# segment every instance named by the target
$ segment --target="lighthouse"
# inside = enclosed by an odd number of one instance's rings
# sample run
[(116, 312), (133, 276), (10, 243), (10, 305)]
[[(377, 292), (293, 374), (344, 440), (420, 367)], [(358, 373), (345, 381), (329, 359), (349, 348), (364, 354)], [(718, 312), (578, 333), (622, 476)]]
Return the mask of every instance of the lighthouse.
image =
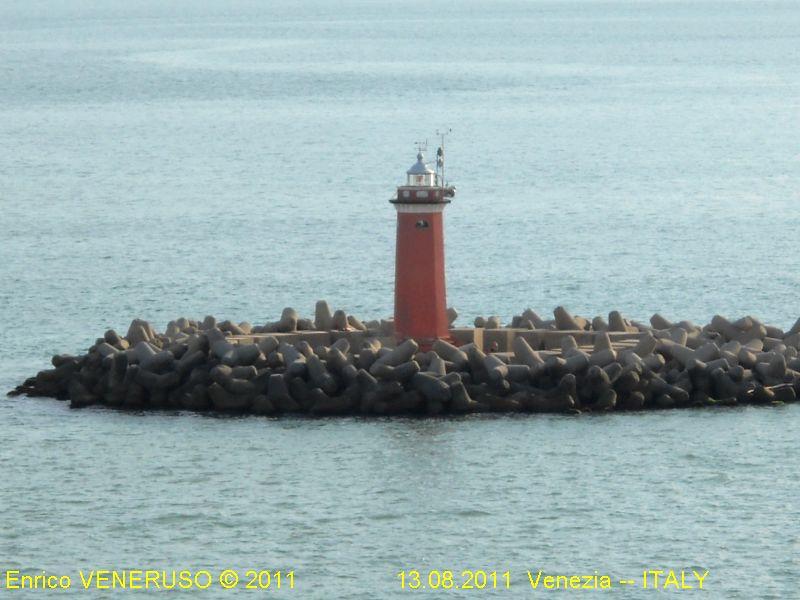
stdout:
[(417, 160), (406, 173), (406, 183), (397, 188), (397, 197), (391, 200), (397, 210), (394, 329), (398, 340), (413, 338), (425, 348), (438, 338), (448, 339), (449, 323), (447, 313), (444, 260), (443, 211), (455, 193), (455, 188), (446, 185), (444, 179), (444, 154), (441, 146), (437, 155), (437, 172), (427, 165), (421, 147), (417, 155)]

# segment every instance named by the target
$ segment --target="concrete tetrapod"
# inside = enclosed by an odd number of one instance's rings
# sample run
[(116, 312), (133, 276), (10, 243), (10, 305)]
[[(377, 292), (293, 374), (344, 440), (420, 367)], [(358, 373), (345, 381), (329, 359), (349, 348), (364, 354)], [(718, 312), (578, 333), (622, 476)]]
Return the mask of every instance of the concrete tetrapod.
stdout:
[[(115, 408), (142, 410), (210, 410), (264, 414), (302, 413), (316, 416), (346, 414), (407, 414), (428, 415), (518, 411), (593, 412), (749, 404), (770, 405), (796, 401), (800, 386), (800, 324), (784, 330), (749, 316), (734, 320), (717, 315), (703, 328), (685, 320), (674, 323), (654, 314), (648, 326), (610, 313), (609, 331), (596, 329), (597, 321), (589, 322), (558, 309), (543, 330), (527, 333), (507, 332), (512, 352), (484, 352), (479, 341), (459, 347), (441, 339), (424, 353), (412, 339), (390, 347), (356, 329), (361, 320), (343, 318), (349, 333), (333, 335), (324, 343), (316, 333), (307, 340), (296, 332), (248, 335), (248, 322), (219, 321), (211, 315), (200, 321), (182, 317), (169, 322), (165, 333), (158, 333), (147, 321), (133, 320), (125, 337), (108, 328), (84, 355), (53, 355), (51, 368), (40, 371), (10, 393), (66, 399), (75, 408), (99, 404)], [(578, 327), (550, 340), (547, 350), (534, 349), (528, 340), (542, 347), (545, 336), (554, 334), (559, 321), (561, 326)], [(287, 308), (282, 315), (284, 325), (298, 314)], [(325, 307), (318, 306), (314, 316), (325, 319)], [(511, 321), (519, 326), (524, 320), (519, 314)], [(526, 323), (535, 315), (526, 310)]]

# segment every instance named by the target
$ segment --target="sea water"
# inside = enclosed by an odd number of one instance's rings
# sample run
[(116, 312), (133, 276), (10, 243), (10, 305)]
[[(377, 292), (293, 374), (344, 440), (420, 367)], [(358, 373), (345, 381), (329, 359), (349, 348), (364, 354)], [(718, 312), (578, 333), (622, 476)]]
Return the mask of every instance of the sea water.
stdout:
[[(448, 299), (468, 325), (476, 315), (510, 317), (529, 306), (545, 315), (559, 303), (586, 317), (616, 311), (645, 320), (653, 313), (704, 323), (717, 313), (735, 317), (749, 314), (786, 328), (800, 315), (798, 253), (800, 145), (800, 5), (794, 2), (718, 1), (367, 2), (136, 2), (83, 0), (0, 4), (0, 389), (6, 391), (47, 365), (52, 353), (85, 351), (108, 327), (124, 333), (132, 317), (148, 318), (160, 328), (179, 315), (266, 322), (290, 305), (309, 316), (317, 298), (369, 320), (392, 314), (395, 212), (388, 201), (424, 141), (431, 157), (446, 129), (447, 178), (459, 189), (446, 214)], [(36, 573), (108, 568), (294, 569), (302, 598), (403, 597), (398, 570), (511, 570), (513, 588), (481, 594), (517, 598), (530, 593), (526, 569), (639, 578), (644, 569), (708, 569), (708, 598), (786, 598), (797, 593), (800, 411), (795, 406), (579, 417), (542, 416), (417, 420), (215, 418), (184, 414), (131, 414), (99, 409), (71, 411), (63, 401), (16, 398), (0, 401), (1, 566)], [(639, 586), (620, 595), (647, 595)], [(217, 586), (205, 595), (227, 597)]]

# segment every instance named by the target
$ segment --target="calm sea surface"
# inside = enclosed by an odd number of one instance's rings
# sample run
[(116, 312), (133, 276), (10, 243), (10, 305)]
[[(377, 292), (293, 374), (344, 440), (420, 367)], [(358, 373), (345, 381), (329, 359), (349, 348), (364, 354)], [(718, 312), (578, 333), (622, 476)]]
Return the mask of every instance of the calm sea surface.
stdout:
[[(394, 211), (387, 202), (414, 158), (414, 143), (450, 126), (448, 172), (460, 191), (446, 214), (448, 296), (466, 324), (479, 314), (509, 317), (529, 306), (544, 314), (560, 303), (587, 317), (617, 309), (642, 320), (654, 312), (705, 323), (714, 314), (753, 315), (786, 328), (800, 315), (798, 240), (800, 225), (800, 3), (763, 1), (327, 2), (127, 2), (117, 1), (0, 3), (0, 390), (5, 391), (46, 365), (54, 352), (85, 350), (109, 326), (124, 332), (134, 316), (162, 326), (180, 315), (266, 322), (289, 304), (308, 314), (319, 297), (367, 319), (384, 317), (392, 311)], [(299, 598), (401, 598), (396, 571), (413, 568), (512, 570), (512, 589), (494, 594), (508, 599), (530, 595), (525, 569), (641, 578), (642, 569), (709, 569), (706, 598), (796, 598), (800, 561), (800, 409), (796, 407), (582, 417), (470, 418), (458, 420), (302, 420), (129, 414), (97, 409), (71, 411), (57, 400), (4, 399), (0, 400), (0, 567), (73, 574), (80, 568), (295, 568)], [(438, 597), (477, 597), (481, 592), (449, 592)], [(636, 588), (619, 596), (653, 596)], [(231, 597), (216, 587), (206, 597)]]

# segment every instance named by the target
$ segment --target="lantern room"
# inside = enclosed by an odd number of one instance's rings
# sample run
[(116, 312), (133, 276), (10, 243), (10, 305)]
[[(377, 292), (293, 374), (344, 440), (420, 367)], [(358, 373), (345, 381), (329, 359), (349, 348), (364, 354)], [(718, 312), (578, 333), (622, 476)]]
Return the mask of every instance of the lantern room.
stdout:
[(423, 154), (420, 151), (417, 155), (417, 162), (408, 169), (407, 174), (407, 186), (422, 187), (432, 187), (437, 185), (435, 172), (425, 163)]

